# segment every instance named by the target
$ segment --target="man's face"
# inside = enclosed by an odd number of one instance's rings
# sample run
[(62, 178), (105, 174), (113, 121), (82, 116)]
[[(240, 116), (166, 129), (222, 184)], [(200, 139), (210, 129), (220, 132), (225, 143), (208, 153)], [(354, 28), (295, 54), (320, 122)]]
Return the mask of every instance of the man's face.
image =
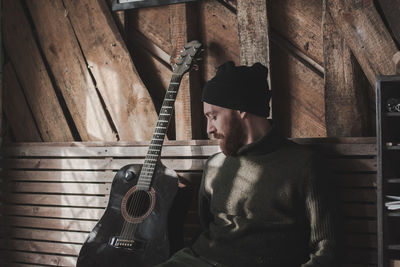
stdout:
[(241, 118), (238, 111), (225, 108), (217, 106), (204, 102), (204, 113), (207, 118), (207, 133), (213, 137), (219, 140), (219, 145), (222, 151), (226, 155), (235, 155), (238, 149), (243, 146), (244, 140), (244, 134), (243, 127), (241, 122)]

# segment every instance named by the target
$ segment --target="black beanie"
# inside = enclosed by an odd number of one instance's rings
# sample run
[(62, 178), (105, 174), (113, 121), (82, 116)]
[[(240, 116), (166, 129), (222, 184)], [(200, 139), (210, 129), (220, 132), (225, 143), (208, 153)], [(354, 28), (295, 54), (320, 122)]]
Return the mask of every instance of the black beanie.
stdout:
[(228, 61), (219, 67), (214, 78), (207, 82), (203, 90), (202, 101), (207, 103), (226, 108), (248, 112), (263, 117), (268, 117), (270, 110), (269, 103), (271, 96), (271, 92), (268, 86), (268, 69), (260, 63), (255, 63), (252, 67), (242, 66), (235, 66), (234, 62)]

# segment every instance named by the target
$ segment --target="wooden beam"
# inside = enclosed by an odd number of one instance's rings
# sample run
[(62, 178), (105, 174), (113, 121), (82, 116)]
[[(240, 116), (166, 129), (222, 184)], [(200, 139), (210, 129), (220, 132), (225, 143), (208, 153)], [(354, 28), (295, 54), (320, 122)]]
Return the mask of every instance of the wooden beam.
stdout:
[(358, 1), (346, 0), (327, 0), (327, 10), (331, 15), (337, 28), (356, 57), (371, 85), (375, 87), (376, 75), (386, 75), (393, 74), (394, 70), (392, 60), (393, 55), (398, 51), (393, 40), (388, 32), (377, 11), (372, 0), (362, 0)]
[(112, 120), (117, 130), (120, 140), (150, 140), (157, 120), (157, 115), (149, 93), (142, 82), (130, 57), (129, 53), (109, 10), (106, 3), (107, 2), (94, 0), (74, 1), (70, 0), (63, 0), (68, 15), (83, 52), (94, 80), (101, 95)]
[(250, 66), (257, 62), (259, 62), (264, 65), (270, 70), (269, 41), (269, 25), (267, 13), (267, 0), (261, 0), (251, 1), (243, 0), (237, 0), (237, 13), (238, 29), (240, 52), (240, 59), (241, 65), (246, 65)]
[(400, 11), (400, 0), (378, 0), (378, 2), (384, 14), (385, 18), (389, 25), (392, 33), (394, 37), (400, 45), (400, 15), (399, 17)]
[(400, 74), (400, 51), (396, 53), (393, 57), (393, 61), (395, 65), (395, 73)]
[(367, 94), (363, 92), (363, 88), (368, 88), (368, 81), (363, 80), (362, 72), (350, 49), (336, 28), (330, 14), (326, 10), (326, 0), (325, 0), (323, 11), (323, 38), (325, 78), (325, 113), (327, 136), (364, 136), (369, 134), (368, 130), (371, 125), (368, 122), (368, 113)]
[[(199, 83), (192, 81), (198, 74), (190, 73), (187, 75), (183, 76), (175, 104), (175, 114), (176, 140), (183, 140), (200, 139), (202, 136), (202, 125), (201, 120), (202, 108), (200, 96), (201, 88)], [(187, 42), (195, 36), (197, 31), (192, 22), (196, 20), (195, 12), (191, 12), (192, 4), (181, 3), (183, 4), (169, 5), (170, 16), (171, 48), (172, 46), (171, 57), (171, 65), (175, 64), (180, 53)]]
[(236, 14), (218, 2), (213, 0), (207, 0), (203, 1), (199, 1), (200, 7), (200, 19), (199, 19), (201, 31), (201, 38), (206, 48), (206, 52), (204, 55), (204, 79), (207, 80), (211, 79), (215, 74), (217, 67), (226, 61), (231, 60), (238, 64), (240, 63), (239, 56), (240, 54), (238, 36), (238, 23)]
[(61, 1), (27, 1), (27, 6), (32, 17), (41, 47), (51, 70), (55, 82), (62, 94), (82, 141), (106, 140), (113, 141), (117, 140), (115, 131), (113, 132), (101, 103), (99, 97), (80, 49), (79, 45), (69, 21), (65, 15), (66, 11)]
[(70, 141), (74, 140), (73, 136), (63, 112), (55, 92), (51, 81), (35, 40), (29, 23), (26, 17), (23, 9), (19, 1), (11, 0), (5, 0), (2, 7), (8, 12), (3, 12), (3, 17), (4, 43), (6, 52), (14, 66), (18, 78), (38, 126), (39, 130), (44, 141)]
[(3, 97), (3, 101), (4, 111), (7, 117), (13, 133), (17, 142), (40, 142), (43, 140), (41, 138), (30, 109), (27, 103), (21, 87), (20, 86), (14, 70), (9, 62), (4, 65), (4, 78)]

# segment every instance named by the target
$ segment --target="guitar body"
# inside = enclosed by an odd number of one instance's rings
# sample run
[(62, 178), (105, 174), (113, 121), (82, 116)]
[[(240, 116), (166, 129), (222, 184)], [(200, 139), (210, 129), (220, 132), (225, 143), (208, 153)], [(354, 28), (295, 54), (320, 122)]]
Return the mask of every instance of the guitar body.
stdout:
[(168, 259), (170, 251), (169, 247), (168, 230), (168, 214), (178, 188), (178, 175), (173, 171), (168, 169), (159, 162), (156, 166), (151, 186), (153, 201), (144, 200), (146, 211), (142, 210), (141, 213), (145, 213), (145, 217), (141, 222), (128, 224), (132, 229), (132, 238), (136, 241), (128, 248), (122, 246), (112, 245), (111, 238), (119, 236), (126, 220), (123, 214), (129, 208), (124, 208), (123, 202), (128, 199), (129, 192), (134, 188), (138, 181), (138, 173), (140, 173), (141, 165), (127, 165), (120, 169), (114, 178), (108, 204), (104, 214), (89, 235), (82, 247), (77, 262), (77, 267), (123, 267), (127, 266), (132, 267), (143, 267), (152, 266)]

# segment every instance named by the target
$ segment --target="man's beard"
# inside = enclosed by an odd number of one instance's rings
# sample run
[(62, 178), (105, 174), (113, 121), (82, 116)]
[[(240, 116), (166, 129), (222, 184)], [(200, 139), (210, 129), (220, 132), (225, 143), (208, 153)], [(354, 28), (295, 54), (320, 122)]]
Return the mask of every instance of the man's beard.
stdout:
[(227, 156), (231, 156), (236, 155), (236, 154), (239, 149), (239, 148), (243, 146), (244, 138), (244, 133), (241, 125), (238, 119), (234, 118), (230, 122), (227, 133), (224, 135), (225, 134), (215, 133), (214, 136), (215, 138), (219, 139), (219, 145), (223, 153)]

